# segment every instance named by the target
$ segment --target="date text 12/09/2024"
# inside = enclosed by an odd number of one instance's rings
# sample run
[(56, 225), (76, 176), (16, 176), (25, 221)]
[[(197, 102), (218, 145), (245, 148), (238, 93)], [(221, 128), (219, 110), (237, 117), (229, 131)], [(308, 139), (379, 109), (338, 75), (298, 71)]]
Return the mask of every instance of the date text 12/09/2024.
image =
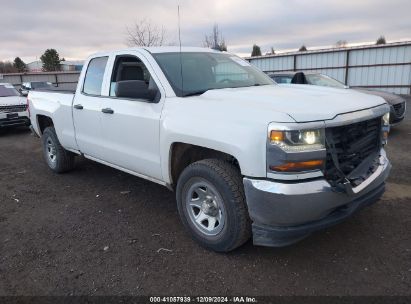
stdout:
[(222, 296), (224, 297), (202, 296), (192, 297), (184, 296), (180, 297), (176, 296), (170, 297), (165, 296), (161, 297), (150, 297), (150, 303), (259, 303), (255, 297), (241, 296), (228, 297)]

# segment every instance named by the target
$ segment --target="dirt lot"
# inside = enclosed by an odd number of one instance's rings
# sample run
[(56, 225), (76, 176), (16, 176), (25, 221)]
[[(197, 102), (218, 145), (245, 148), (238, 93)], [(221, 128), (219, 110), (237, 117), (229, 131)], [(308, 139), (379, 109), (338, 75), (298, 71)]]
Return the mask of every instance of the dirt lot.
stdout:
[(87, 160), (79, 160), (75, 171), (60, 176), (50, 172), (42, 159), (39, 141), (24, 130), (9, 131), (0, 135), (0, 295), (220, 295), (228, 294), (255, 295), (411, 295), (411, 116), (403, 124), (393, 129), (388, 148), (388, 152), (394, 168), (387, 184), (387, 192), (379, 203), (357, 214), (346, 222), (330, 229), (316, 233), (307, 239), (290, 247), (279, 249), (255, 247), (250, 242), (238, 250), (229, 254), (218, 254), (202, 249), (193, 242), (180, 224), (173, 193), (160, 186)]

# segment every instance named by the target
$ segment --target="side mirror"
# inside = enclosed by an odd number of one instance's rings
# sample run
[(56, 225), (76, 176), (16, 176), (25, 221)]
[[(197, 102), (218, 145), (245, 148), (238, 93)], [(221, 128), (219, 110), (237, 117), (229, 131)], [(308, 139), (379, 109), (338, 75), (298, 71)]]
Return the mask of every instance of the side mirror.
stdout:
[(137, 80), (126, 80), (122, 81), (117, 81), (115, 88), (115, 96), (121, 98), (144, 99), (149, 100), (147, 101), (153, 102), (158, 94), (158, 89), (149, 89), (145, 81)]

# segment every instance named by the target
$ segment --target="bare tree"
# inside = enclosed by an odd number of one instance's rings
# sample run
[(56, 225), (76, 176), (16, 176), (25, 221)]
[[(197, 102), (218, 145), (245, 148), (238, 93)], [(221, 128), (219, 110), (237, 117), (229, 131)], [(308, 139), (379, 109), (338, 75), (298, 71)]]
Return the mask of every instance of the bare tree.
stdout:
[(203, 43), (204, 47), (206, 47), (217, 50), (223, 51), (227, 51), (227, 47), (221, 31), (220, 30), (218, 26), (218, 24), (214, 24), (211, 35), (205, 35), (205, 38)]
[(17, 73), (18, 71), (16, 67), (14, 67), (13, 63), (9, 61), (0, 61), (0, 74), (7, 73)]
[(274, 49), (275, 48), (271, 47), (269, 52), (266, 52), (265, 55), (275, 55), (276, 54)]
[(165, 42), (166, 31), (165, 31), (164, 27), (159, 28), (158, 26), (154, 25), (148, 20), (145, 18), (140, 21), (141, 22), (136, 22), (131, 28), (127, 26), (127, 46), (144, 46), (148, 47), (155, 46), (162, 46)]

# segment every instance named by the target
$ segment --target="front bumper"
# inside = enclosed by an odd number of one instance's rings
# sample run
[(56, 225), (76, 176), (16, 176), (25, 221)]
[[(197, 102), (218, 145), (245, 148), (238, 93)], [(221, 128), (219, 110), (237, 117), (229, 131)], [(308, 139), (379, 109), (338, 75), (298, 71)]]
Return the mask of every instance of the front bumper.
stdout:
[(358, 186), (344, 192), (333, 187), (323, 178), (309, 181), (290, 182), (244, 178), (244, 184), (249, 214), (253, 222), (253, 240), (255, 245), (279, 247), (294, 243), (304, 238), (313, 232), (336, 224), (351, 216), (356, 210), (376, 202), (384, 191), (384, 183), (392, 167), (382, 149), (379, 167), (370, 177)]
[(22, 113), (18, 113), (18, 116), (16, 117), (11, 118), (7, 118), (6, 114), (4, 114), (0, 115), (0, 128), (5, 127), (9, 127), (26, 126), (30, 126), (31, 123), (29, 118), (27, 114)]

